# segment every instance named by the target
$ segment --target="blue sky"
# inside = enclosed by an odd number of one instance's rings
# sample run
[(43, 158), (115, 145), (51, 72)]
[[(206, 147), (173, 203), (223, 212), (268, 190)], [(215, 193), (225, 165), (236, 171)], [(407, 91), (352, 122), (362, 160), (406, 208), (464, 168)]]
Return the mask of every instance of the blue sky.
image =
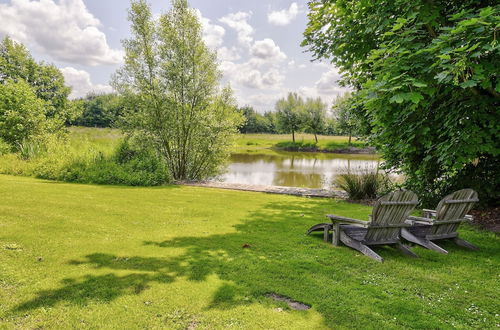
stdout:
[[(307, 23), (307, 1), (274, 0), (270, 1), (212, 0), (193, 0), (189, 3), (196, 11), (204, 27), (204, 38), (207, 44), (218, 53), (218, 61), (224, 77), (222, 83), (230, 83), (239, 104), (252, 106), (261, 112), (273, 109), (276, 100), (292, 90), (306, 97), (321, 96), (327, 103), (347, 90), (338, 86), (339, 73), (331, 64), (317, 62), (311, 63), (311, 55), (299, 46)], [(107, 92), (113, 91), (109, 85), (110, 76), (120, 67), (123, 56), (121, 41), (129, 37), (129, 24), (127, 20), (128, 0), (0, 0), (0, 36), (8, 35), (27, 46), (36, 59), (53, 63), (61, 69), (68, 84), (73, 87), (72, 97), (84, 96), (88, 91)], [(171, 2), (164, 0), (154, 0), (149, 2), (155, 15), (168, 11)]]

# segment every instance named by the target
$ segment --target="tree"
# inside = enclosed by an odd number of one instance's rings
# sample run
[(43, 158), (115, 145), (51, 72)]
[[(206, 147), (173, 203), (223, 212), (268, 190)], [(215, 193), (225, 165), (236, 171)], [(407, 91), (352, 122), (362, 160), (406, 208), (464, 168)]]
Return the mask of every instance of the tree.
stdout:
[(242, 119), (236, 110), (235, 102), (230, 87), (220, 89), (218, 85), (221, 75), (216, 62), (216, 54), (208, 49), (202, 39), (202, 28), (195, 13), (185, 0), (174, 0), (170, 11), (157, 20), (153, 18), (150, 8), (144, 0), (131, 1), (130, 17), (132, 37), (123, 43), (126, 53), (124, 66), (116, 73), (113, 84), (116, 90), (124, 97), (126, 111), (124, 128), (140, 134), (151, 145), (155, 147), (159, 155), (166, 163), (173, 178), (179, 180), (204, 178), (218, 173), (227, 157), (231, 139)]
[(307, 98), (304, 105), (304, 124), (307, 130), (314, 134), (316, 143), (318, 142), (317, 134), (321, 133), (325, 129), (326, 119), (326, 104), (322, 102), (321, 98), (319, 97), (315, 99), (313, 98)]
[(490, 203), (498, 201), (500, 181), (499, 175), (500, 151), (498, 140), (499, 130), (500, 81), (498, 77), (499, 50), (498, 31), (500, 7), (496, 1), (438, 1), (418, 0), (410, 2), (401, 0), (389, 1), (326, 1), (314, 0), (309, 3), (309, 21), (303, 44), (317, 58), (328, 59), (342, 71), (344, 84), (356, 88), (360, 108), (372, 126), (367, 137), (381, 152), (387, 167), (402, 171), (406, 177), (406, 186), (419, 194), (425, 204), (431, 204), (450, 191), (467, 186), (479, 190), (481, 200)]
[(282, 131), (291, 133), (293, 142), (295, 143), (295, 132), (299, 131), (302, 127), (303, 123), (303, 110), (304, 102), (302, 98), (296, 93), (292, 93), (290, 92), (287, 97), (278, 100), (275, 106), (277, 123), (279, 127)]
[(34, 91), (29, 84), (21, 79), (17, 81), (9, 80), (0, 83), (0, 139), (10, 144), (12, 147), (17, 148), (21, 142), (43, 134), (50, 128), (51, 122), (46, 117), (46, 109), (45, 102), (37, 97)]
[(360, 133), (360, 124), (359, 120), (356, 115), (355, 108), (356, 105), (350, 93), (347, 93), (342, 96), (338, 96), (332, 106), (333, 115), (336, 124), (337, 132), (341, 134), (347, 134), (349, 137), (348, 143), (351, 145), (352, 135)]
[(65, 85), (64, 78), (60, 70), (53, 65), (46, 64), (42, 62), (38, 63), (34, 60), (28, 50), (21, 44), (15, 42), (6, 36), (0, 44), (0, 85), (9, 80), (18, 81), (22, 80), (28, 83), (33, 89), (37, 98), (45, 101), (46, 113), (47, 117), (59, 119), (61, 123), (74, 119), (79, 114), (68, 100), (68, 96), (71, 92), (71, 88)]
[(119, 95), (113, 94), (101, 94), (89, 93), (86, 97), (80, 100), (82, 108), (82, 115), (72, 122), (74, 123), (72, 124), (90, 127), (113, 127), (122, 114), (123, 110), (123, 100)]

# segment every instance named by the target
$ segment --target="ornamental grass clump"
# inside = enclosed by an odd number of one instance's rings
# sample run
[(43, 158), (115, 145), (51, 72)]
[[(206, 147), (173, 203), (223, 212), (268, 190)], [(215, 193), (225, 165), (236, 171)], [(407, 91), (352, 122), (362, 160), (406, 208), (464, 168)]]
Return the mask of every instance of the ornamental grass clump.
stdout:
[(374, 199), (387, 192), (391, 189), (392, 185), (389, 177), (386, 173), (382, 173), (377, 170), (364, 170), (359, 173), (348, 172), (337, 176), (334, 181), (334, 184), (347, 192), (350, 200), (359, 200)]

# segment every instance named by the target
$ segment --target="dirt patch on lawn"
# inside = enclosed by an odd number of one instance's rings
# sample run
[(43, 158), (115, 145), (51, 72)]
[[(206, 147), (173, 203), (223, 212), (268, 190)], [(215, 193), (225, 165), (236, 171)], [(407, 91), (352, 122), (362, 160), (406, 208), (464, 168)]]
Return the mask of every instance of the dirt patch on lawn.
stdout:
[(279, 301), (287, 303), (287, 304), (291, 309), (296, 310), (307, 310), (311, 308), (312, 307), (308, 305), (297, 301), (295, 301), (289, 298), (288, 297), (273, 293), (270, 293), (266, 295), (266, 296), (276, 301)]

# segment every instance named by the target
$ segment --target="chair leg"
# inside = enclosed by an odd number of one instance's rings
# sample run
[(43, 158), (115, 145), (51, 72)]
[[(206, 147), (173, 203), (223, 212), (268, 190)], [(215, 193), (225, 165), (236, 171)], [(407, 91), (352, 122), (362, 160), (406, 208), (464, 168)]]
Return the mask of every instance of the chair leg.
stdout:
[(408, 241), (422, 246), (426, 248), (440, 253), (447, 254), (449, 252), (429, 240), (426, 239), (421, 237), (418, 237), (410, 233), (407, 229), (403, 228), (401, 231), (401, 237)]
[(329, 232), (330, 228), (325, 226), (324, 229), (324, 242), (328, 242), (329, 234)]
[(358, 251), (371, 258), (380, 262), (384, 262), (384, 259), (372, 250), (367, 246), (358, 241), (355, 240), (348, 236), (343, 232), (341, 230), (340, 235), (340, 240), (346, 245)]
[(418, 258), (418, 255), (416, 254), (408, 248), (408, 247), (401, 243), (397, 243), (397, 245), (398, 249), (402, 251), (405, 254), (413, 257)]
[(453, 239), (456, 244), (460, 246), (474, 250), (479, 250), (479, 248), (471, 243), (465, 240), (461, 239), (457, 237), (453, 238)]

